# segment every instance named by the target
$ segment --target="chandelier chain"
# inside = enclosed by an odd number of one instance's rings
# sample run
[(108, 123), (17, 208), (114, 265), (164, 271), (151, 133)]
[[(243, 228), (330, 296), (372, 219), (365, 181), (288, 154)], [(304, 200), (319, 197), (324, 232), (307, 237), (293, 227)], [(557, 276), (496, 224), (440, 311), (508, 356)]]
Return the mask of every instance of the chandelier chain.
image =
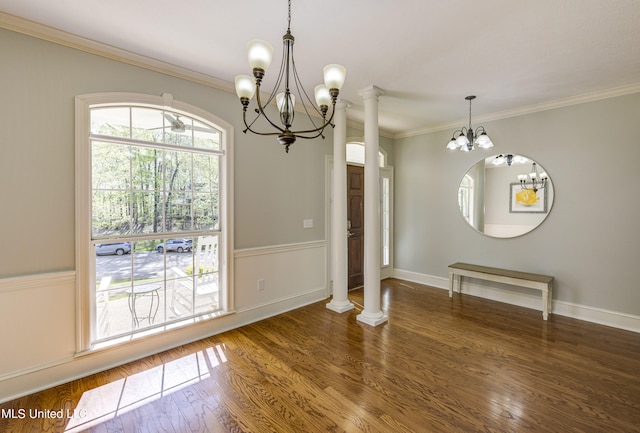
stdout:
[(288, 29), (286, 30), (290, 31), (291, 13), (291, 0), (289, 0), (288, 3)]

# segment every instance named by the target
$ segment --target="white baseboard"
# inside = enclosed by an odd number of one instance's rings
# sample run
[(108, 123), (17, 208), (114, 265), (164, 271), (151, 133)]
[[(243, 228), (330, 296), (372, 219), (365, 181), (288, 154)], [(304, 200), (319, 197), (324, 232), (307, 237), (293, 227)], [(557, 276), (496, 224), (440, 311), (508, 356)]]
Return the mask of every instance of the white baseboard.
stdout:
[[(560, 315), (616, 328), (640, 333), (640, 317), (624, 313), (608, 310), (557, 300), (552, 300), (552, 314)], [(468, 283), (463, 280), (462, 287), (462, 292), (475, 296), (532, 309), (541, 310), (541, 297), (533, 294), (514, 292), (476, 283)], [(426, 285), (437, 288), (448, 290), (449, 285), (448, 278), (434, 276), (398, 269), (394, 269), (394, 277), (400, 279)]]
[(398, 269), (394, 269), (393, 276), (398, 279), (409, 281), (434, 287), (448, 290), (448, 279), (446, 278), (439, 277)]

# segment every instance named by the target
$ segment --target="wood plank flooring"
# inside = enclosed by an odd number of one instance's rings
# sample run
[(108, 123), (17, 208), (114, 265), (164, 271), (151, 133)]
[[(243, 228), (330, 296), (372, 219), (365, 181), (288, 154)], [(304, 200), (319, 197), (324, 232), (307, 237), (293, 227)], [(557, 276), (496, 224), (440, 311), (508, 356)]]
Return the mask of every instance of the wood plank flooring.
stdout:
[[(640, 432), (640, 334), (553, 315), (544, 323), (539, 312), (456, 293), (451, 301), (446, 291), (390, 278), (382, 282), (382, 307), (389, 317), (389, 323), (373, 328), (355, 321), (360, 308), (341, 315), (326, 309), (324, 301), (229, 332), (215, 336), (1, 405), (0, 432), (248, 432), (253, 433), (400, 432)], [(352, 301), (362, 306), (362, 289), (349, 293)]]

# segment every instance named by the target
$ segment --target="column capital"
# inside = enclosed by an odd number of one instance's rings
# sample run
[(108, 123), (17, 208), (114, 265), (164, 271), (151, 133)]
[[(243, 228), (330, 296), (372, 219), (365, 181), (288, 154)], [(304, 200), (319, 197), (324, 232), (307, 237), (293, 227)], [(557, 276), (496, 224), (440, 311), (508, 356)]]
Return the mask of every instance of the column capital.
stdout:
[(364, 88), (358, 91), (358, 93), (363, 99), (367, 99), (376, 98), (382, 95), (386, 92), (384, 90), (374, 85), (370, 85), (370, 86)]

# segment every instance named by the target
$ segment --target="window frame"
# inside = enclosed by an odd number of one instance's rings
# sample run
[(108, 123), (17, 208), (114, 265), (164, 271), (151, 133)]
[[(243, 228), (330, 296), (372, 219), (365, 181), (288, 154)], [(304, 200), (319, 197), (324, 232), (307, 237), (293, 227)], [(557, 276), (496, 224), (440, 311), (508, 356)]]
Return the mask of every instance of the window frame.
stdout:
[(187, 116), (201, 119), (214, 125), (221, 132), (220, 179), (219, 221), (220, 241), (222, 251), (220, 257), (220, 288), (224, 314), (234, 311), (233, 280), (233, 202), (233, 144), (234, 132), (231, 124), (204, 110), (186, 103), (174, 100), (170, 93), (160, 96), (132, 93), (109, 92), (79, 95), (75, 99), (75, 116), (76, 120), (75, 137), (75, 195), (76, 209), (75, 213), (76, 241), (76, 355), (94, 350), (91, 340), (93, 315), (92, 308), (92, 281), (95, 275), (92, 244), (92, 193), (91, 170), (90, 110), (98, 106), (120, 106), (127, 105), (180, 112)]

